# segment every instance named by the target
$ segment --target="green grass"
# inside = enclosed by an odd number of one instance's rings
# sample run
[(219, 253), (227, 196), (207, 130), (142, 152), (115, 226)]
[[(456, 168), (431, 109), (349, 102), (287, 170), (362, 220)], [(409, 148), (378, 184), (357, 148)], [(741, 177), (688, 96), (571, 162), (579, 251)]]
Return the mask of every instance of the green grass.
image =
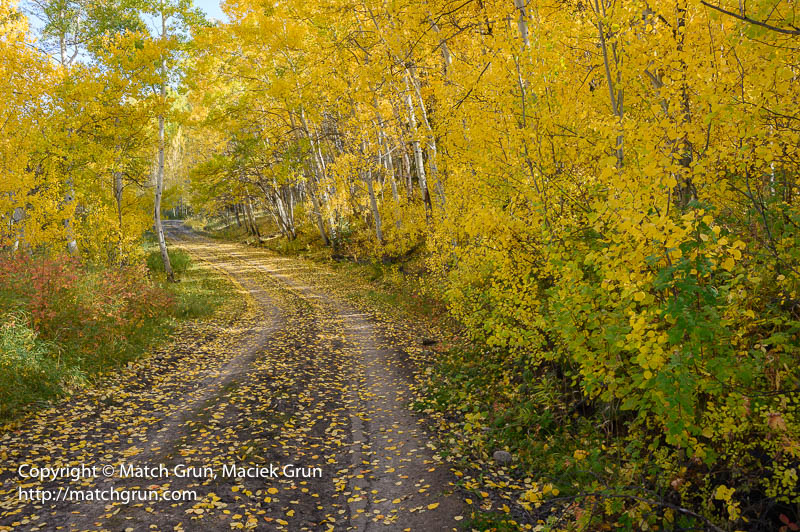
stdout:
[[(360, 281), (354, 282), (347, 292), (352, 299), (372, 305), (382, 310), (399, 310), (411, 317), (416, 317), (439, 322), (448, 315), (444, 303), (431, 292), (422, 290), (420, 278), (425, 273), (421, 258), (415, 257), (401, 263), (383, 264), (379, 262), (359, 263), (347, 261), (323, 261), (332, 269), (346, 278)], [(454, 322), (447, 322), (448, 327), (454, 326)]]
[[(185, 251), (178, 249), (168, 248), (168, 254), (171, 266), (175, 274), (182, 274), (186, 272), (192, 263), (191, 257)], [(148, 268), (153, 272), (165, 272), (164, 265), (161, 255), (160, 250), (156, 249), (148, 254), (146, 261)]]
[(5, 315), (4, 322), (0, 328), (0, 420), (9, 418), (29, 405), (36, 403), (43, 403), (58, 397), (64, 389), (79, 384), (83, 381), (79, 372), (73, 367), (66, 367), (59, 358), (59, 346), (39, 339), (34, 330), (28, 326), (28, 317), (20, 311)]
[(476, 530), (498, 532), (515, 532), (522, 529), (506, 515), (487, 512), (475, 512), (473, 516), (461, 525), (461, 530)]
[(229, 298), (233, 288), (231, 281), (226, 277), (204, 264), (195, 262), (187, 252), (179, 248), (169, 247), (168, 252), (173, 270), (178, 277), (179, 282), (175, 283), (167, 281), (164, 271), (164, 267), (160, 252), (154, 239), (145, 244), (146, 262), (151, 274), (162, 287), (172, 293), (176, 300), (176, 307), (172, 316), (180, 320), (205, 318), (209, 316)]
[(180, 283), (170, 283), (169, 289), (174, 293), (177, 301), (177, 307), (175, 311), (175, 317), (182, 320), (187, 319), (198, 319), (210, 316), (229, 298), (234, 286), (228, 278), (204, 266), (194, 266), (187, 269), (182, 277)]

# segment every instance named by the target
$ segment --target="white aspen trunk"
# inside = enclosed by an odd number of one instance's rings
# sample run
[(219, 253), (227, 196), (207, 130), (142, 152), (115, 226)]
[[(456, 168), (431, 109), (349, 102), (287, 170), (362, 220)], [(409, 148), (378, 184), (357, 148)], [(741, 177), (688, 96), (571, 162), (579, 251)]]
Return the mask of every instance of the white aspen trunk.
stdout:
[(249, 218), (251, 226), (253, 230), (253, 234), (260, 240), (261, 234), (260, 236), (260, 231), (257, 225), (252, 205), (252, 201), (250, 196), (248, 193), (247, 198), (247, 206), (246, 204), (247, 215)]
[[(164, 175), (164, 124), (165, 120), (163, 116), (159, 116), (159, 140), (158, 169), (156, 179), (156, 186), (154, 202), (154, 226), (159, 245), (161, 255), (167, 277), (170, 281), (174, 281), (174, 274), (171, 265), (166, 244), (161, 216), (161, 203), (163, 191)], [(165, 92), (162, 85), (162, 97)]]
[(239, 209), (243, 218), (244, 224), (246, 229), (249, 234), (254, 234), (254, 230), (251, 218), (250, 218), (248, 210), (246, 201), (244, 199), (240, 205), (239, 204)]
[[(238, 221), (240, 213), (243, 219), (243, 223), (244, 227), (248, 234), (252, 234), (253, 233), (249, 218), (247, 215), (246, 207), (244, 201), (240, 204), (234, 204), (234, 213)], [(239, 225), (242, 225), (241, 221)]]
[[(543, 201), (544, 216), (544, 220), (547, 227), (550, 226), (548, 210), (547, 197), (543, 190), (543, 185), (540, 187), (529, 151), (528, 143), (523, 135), (522, 144), (523, 158), (529, 173), (531, 181), (536, 191), (538, 196)], [(517, 72), (517, 81), (520, 92), (521, 104), (521, 119), (518, 127), (523, 130), (527, 128), (527, 83), (523, 75), (523, 68), (521, 58), (514, 54), (514, 62)], [(524, 50), (530, 48), (529, 33), (527, 23), (526, 0), (514, 0), (514, 6), (519, 12), (519, 16), (517, 24)], [(473, 175), (475, 174), (474, 168), (471, 168)]]
[(287, 237), (291, 237), (290, 229), (288, 223), (288, 219), (285, 207), (281, 196), (276, 186), (275, 195), (275, 203), (277, 210), (278, 215), (281, 221), (281, 226), (283, 227)]
[(372, 183), (372, 169), (370, 168), (367, 173), (366, 181), (374, 222), (376, 234), (378, 240), (380, 244), (384, 243), (382, 231), (381, 220), (380, 214), (378, 210), (377, 202)]
[(308, 190), (308, 194), (311, 200), (315, 218), (320, 235), (325, 245), (330, 247), (331, 243), (326, 232), (322, 212), (321, 200), (318, 197), (318, 184), (314, 182), (315, 178), (313, 175), (309, 175), (307, 181), (309, 185)]
[[(66, 64), (66, 52), (65, 35), (62, 29), (59, 37), (60, 59), (60, 64), (65, 67)], [(60, 23), (63, 24), (64, 15), (62, 10), (60, 16), (61, 18)]]
[(118, 232), (118, 257), (120, 262), (122, 262), (123, 246), (123, 237), (124, 231), (122, 206), (123, 186), (122, 173), (118, 171), (114, 171), (114, 194), (117, 212)]
[(407, 152), (404, 145), (401, 147), (402, 161), (402, 165), (403, 173), (405, 178), (405, 182), (407, 197), (409, 201), (413, 198), (413, 185), (412, 181), (410, 167), (411, 169), (411, 163)]
[[(605, 17), (605, 5), (603, 1), (594, 0), (594, 8), (597, 19), (597, 25), (604, 65), (604, 69), (609, 92), (610, 102), (613, 114), (622, 122), (623, 114), (620, 98), (618, 98), (611, 72), (608, 47), (605, 35), (605, 30), (601, 19)], [(623, 139), (622, 135), (618, 135), (616, 148), (617, 156), (617, 167), (621, 168), (624, 160), (623, 143)]]
[[(66, 183), (67, 190), (64, 199), (64, 210), (65, 216), (63, 223), (66, 232), (67, 248), (67, 252), (71, 255), (76, 255), (78, 250), (77, 242), (75, 238), (73, 221), (76, 209), (75, 204), (75, 194), (74, 183), (71, 176), (72, 165), (68, 164), (64, 170), (65, 175), (67, 176)], [(72, 129), (68, 127), (67, 132), (69, 138), (72, 134)]]
[(419, 184), (423, 200), (426, 207), (426, 212), (430, 213), (431, 207), (431, 203), (427, 183), (422, 151), (417, 135), (417, 123), (411, 91), (407, 76), (406, 79), (406, 104), (408, 108), (410, 127), (412, 136), (412, 148), (414, 155), (418, 176)]
[(268, 194), (268, 199), (273, 208), (270, 211), (277, 224), (284, 236), (290, 239), (290, 233), (286, 223), (285, 217), (283, 215), (279, 197), (277, 191), (271, 190)]
[(400, 111), (393, 100), (392, 106), (395, 119), (397, 134), (397, 148), (400, 152), (401, 168), (401, 178), (406, 189), (406, 195), (409, 202), (413, 199), (413, 187), (410, 170), (411, 165), (406, 148), (407, 143), (404, 134), (404, 130), (400, 126), (403, 122)]
[[(337, 228), (335, 210), (329, 210), (329, 225), (331, 244), (333, 247), (333, 241), (335, 240), (337, 232)], [(325, 204), (330, 204), (330, 198), (335, 192), (333, 185), (327, 186), (329, 185), (322, 184), (322, 197)], [(322, 149), (322, 145), (318, 141), (317, 146), (318, 155), (323, 174), (327, 179), (327, 164)]]
[(439, 178), (437, 162), (437, 149), (435, 139), (432, 128), (428, 119), (426, 106), (422, 97), (419, 81), (416, 77), (414, 67), (406, 68), (406, 73), (411, 82), (413, 88), (416, 95), (421, 114), (426, 131), (426, 142), (429, 153), (429, 158), (430, 176), (439, 197), (440, 206), (444, 210), (446, 200), (443, 187)]
[[(250, 234), (252, 233), (252, 229), (250, 223), (250, 221), (247, 215), (246, 210), (244, 203), (239, 204), (234, 204), (234, 212), (238, 222), (239, 218), (239, 214), (243, 219), (243, 224), (246, 231)], [(240, 227), (242, 224), (240, 221), (239, 223)]]
[(387, 175), (390, 182), (393, 200), (396, 204), (400, 203), (399, 193), (395, 177), (395, 171), (391, 145), (388, 138), (382, 133), (384, 144), (384, 149), (385, 151), (383, 160)]
[(25, 210), (21, 207), (16, 207), (12, 213), (11, 216), (10, 228), (13, 228), (15, 224), (19, 226), (14, 243), (12, 247), (12, 252), (18, 251), (22, 242), (24, 242), (24, 225), (22, 222), (25, 216)]
[(325, 230), (321, 204), (317, 195), (317, 184), (322, 183), (325, 177), (325, 170), (324, 163), (321, 159), (321, 152), (317, 148), (314, 135), (312, 135), (306, 120), (304, 111), (301, 107), (301, 122), (311, 146), (313, 165), (313, 176), (309, 176), (309, 195), (311, 199), (318, 228), (319, 231), (325, 245), (330, 247), (331, 243)]
[(273, 220), (285, 236), (286, 234), (282, 219), (278, 215), (277, 201), (275, 197), (276, 193), (273, 189), (269, 188), (259, 179), (256, 183), (262, 191), (268, 204), (268, 206), (272, 207), (267, 209)]
[(284, 194), (285, 190), (278, 186), (277, 181), (273, 178), (274, 197), (274, 201), (278, 215), (281, 221), (281, 224), (288, 239), (293, 240), (296, 238), (296, 233), (294, 228), (293, 215), (293, 206), (290, 198), (287, 199)]
[[(443, 59), (443, 73), (446, 77), (448, 70), (452, 63), (452, 58), (449, 49), (445, 40), (441, 40), (439, 47), (441, 51)], [(441, 31), (437, 24), (431, 19), (431, 26), (437, 36), (441, 36)]]
[[(156, 178), (156, 186), (154, 204), (154, 227), (158, 241), (161, 255), (168, 281), (172, 281), (176, 280), (171, 265), (165, 240), (160, 210), (163, 191), (164, 178), (165, 134), (165, 119), (162, 112), (158, 117), (159, 127), (158, 168)], [(166, 79), (163, 79), (160, 89), (161, 101), (162, 105), (166, 105)], [(166, 38), (166, 22), (163, 5), (161, 11), (162, 34), (162, 38)], [(166, 58), (162, 58), (162, 75), (166, 78)]]
[(286, 195), (288, 196), (287, 201), (288, 204), (289, 222), (291, 226), (293, 237), (296, 237), (294, 222), (294, 211), (295, 199), (292, 187), (284, 186), (284, 190)]
[(16, 252), (20, 249), (21, 243), (25, 242), (24, 241), (24, 228), (21, 226), (17, 234), (17, 237), (12, 247), (12, 252)]
[(234, 213), (236, 220), (238, 226), (241, 227), (242, 225), (242, 221), (241, 223), (239, 204), (234, 204), (233, 207)]
[[(337, 238), (337, 230), (336, 217), (337, 209), (329, 209), (329, 216), (328, 214), (330, 232), (331, 246), (333, 246), (336, 238)], [(322, 195), (324, 200), (326, 204), (330, 204), (330, 196), (334, 193), (333, 189), (328, 189), (327, 187), (323, 187), (322, 191)]]
[[(414, 111), (412, 98), (410, 92), (409, 83), (410, 73), (408, 67), (405, 69), (406, 101), (409, 111), (412, 128), (411, 133), (414, 139), (413, 144), (423, 198), (426, 205), (426, 212), (429, 214), (433, 211), (427, 183), (420, 144), (418, 140), (416, 116)], [(440, 192), (440, 200), (444, 208), (444, 202), (443, 189), (441, 189), (435, 174), (435, 151), (431, 156), (432, 171), (435, 183), (437, 184), (437, 191)], [(373, 13), (369, 11), (373, 23), (381, 39), (385, 44), (386, 40), (383, 37), (383, 32), (378, 22)], [(430, 131), (430, 126), (427, 120), (424, 103), (419, 95), (421, 110), (427, 127)], [(433, 140), (432, 134), (428, 135), (429, 143)], [(414, 90), (419, 94), (418, 88), (415, 84)]]
[(390, 182), (393, 200), (395, 204), (395, 209), (397, 217), (395, 224), (396, 228), (400, 230), (402, 223), (402, 211), (400, 207), (400, 200), (394, 174), (394, 167), (392, 159), (392, 154), (389, 142), (383, 130), (382, 124), (378, 121), (379, 135), (378, 137), (379, 145), (383, 152), (382, 159), (387, 178)]
[(378, 130), (378, 138), (380, 159), (382, 162), (391, 185), (393, 200), (399, 205), (399, 197), (395, 180), (394, 171), (394, 167), (392, 159), (392, 152), (388, 137), (383, 126), (383, 119), (378, 109), (378, 105), (377, 98), (374, 98), (374, 103), (376, 118), (376, 126)]
[(523, 42), (525, 47), (528, 48), (530, 45), (529, 34), (526, 17), (526, 0), (514, 0), (514, 4), (519, 12), (518, 23), (518, 28)]
[[(372, 168), (369, 166), (365, 175), (364, 180), (367, 186), (368, 194), (375, 227), (376, 235), (378, 240), (381, 245), (384, 243), (381, 224), (381, 218), (378, 209), (376, 197), (374, 191), (372, 180)], [(368, 153), (367, 149), (366, 142), (362, 141), (361, 149), (362, 155), (366, 158)]]
[[(78, 249), (74, 234), (74, 229), (72, 220), (74, 215), (74, 205), (75, 195), (74, 186), (71, 178), (67, 178), (67, 193), (65, 199), (65, 208), (67, 213), (67, 217), (64, 222), (67, 235), (67, 250), (70, 255), (75, 255)], [(66, 16), (62, 8), (59, 14), (61, 29), (59, 35), (59, 59), (62, 67), (67, 66), (66, 47), (66, 35), (63, 24), (64, 25)], [(72, 133), (70, 128), (68, 134)]]
[(322, 210), (319, 199), (318, 199), (314, 189), (315, 187), (309, 186), (309, 193), (315, 213), (316, 222), (317, 222), (318, 229), (325, 245), (330, 247), (331, 242), (327, 235), (325, 230), (324, 223), (322, 215)]
[(75, 212), (75, 195), (73, 183), (71, 177), (67, 181), (68, 190), (65, 201), (67, 217), (64, 222), (67, 235), (67, 250), (70, 255), (76, 255), (78, 248), (74, 233), (73, 219)]

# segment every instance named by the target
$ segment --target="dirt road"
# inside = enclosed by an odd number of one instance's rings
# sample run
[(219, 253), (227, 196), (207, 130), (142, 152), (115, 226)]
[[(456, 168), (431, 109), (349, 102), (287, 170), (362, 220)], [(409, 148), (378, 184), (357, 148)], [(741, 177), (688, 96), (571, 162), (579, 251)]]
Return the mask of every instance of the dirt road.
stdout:
[(419, 336), (407, 333), (402, 325), (356, 309), (339, 298), (324, 272), (295, 261), (241, 245), (211, 241), (192, 232), (179, 223), (168, 224), (169, 240), (230, 279), (239, 287), (234, 307), (210, 322), (184, 327), (174, 343), (111, 378), (108, 387), (76, 397), (30, 418), (11, 431), (0, 434), (0, 529), (39, 530), (407, 530), (440, 531), (456, 529), (465, 509), (454, 488), (455, 477), (435, 453), (436, 447), (407, 403), (413, 396), (413, 371), (404, 360), (418, 346)]

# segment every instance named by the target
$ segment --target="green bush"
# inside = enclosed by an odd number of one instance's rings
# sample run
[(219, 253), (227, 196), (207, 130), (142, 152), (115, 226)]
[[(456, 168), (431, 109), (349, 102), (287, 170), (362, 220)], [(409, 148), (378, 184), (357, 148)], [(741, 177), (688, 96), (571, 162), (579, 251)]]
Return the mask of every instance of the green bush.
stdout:
[(74, 368), (69, 368), (61, 364), (58, 358), (58, 350), (55, 345), (39, 339), (37, 333), (31, 328), (28, 317), (22, 313), (18, 312), (3, 316), (0, 328), (0, 419), (16, 414), (26, 406), (36, 401), (46, 401), (56, 398), (77, 381), (82, 380), (82, 375)]

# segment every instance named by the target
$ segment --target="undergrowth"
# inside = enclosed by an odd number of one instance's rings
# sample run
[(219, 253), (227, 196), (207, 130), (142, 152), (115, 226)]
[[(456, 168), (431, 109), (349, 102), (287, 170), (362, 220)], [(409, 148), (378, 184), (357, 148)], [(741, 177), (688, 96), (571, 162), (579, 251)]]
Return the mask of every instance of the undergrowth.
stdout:
[[(175, 274), (181, 274), (185, 273), (192, 263), (191, 258), (186, 252), (180, 249), (168, 248), (168, 254), (171, 266)], [(164, 264), (159, 250), (156, 249), (147, 255), (146, 263), (150, 271), (157, 272), (164, 272)]]
[(111, 267), (83, 264), (71, 257), (30, 256), (25, 254), (0, 255), (0, 421), (10, 420), (88, 385), (101, 384), (105, 372), (118, 368), (141, 356), (154, 346), (166, 340), (181, 320), (202, 318), (212, 313), (224, 301), (228, 281), (208, 269), (194, 266), (189, 256), (181, 250), (169, 250), (176, 272), (181, 273), (181, 283), (168, 283), (158, 262), (151, 259), (157, 251), (150, 253), (146, 265)]
[[(549, 335), (542, 335), (548, 356), (538, 359), (521, 350), (474, 339), (440, 351), (424, 388), (424, 400), (415, 406), (421, 410), (439, 412), (446, 420), (445, 433), (454, 434), (441, 452), (470, 472), (462, 479), (461, 488), (472, 494), (473, 514), (463, 522), (469, 530), (773, 530), (787, 532), (800, 529), (800, 508), (788, 496), (797, 484), (797, 444), (786, 428), (787, 418), (798, 406), (786, 394), (755, 396), (745, 402), (744, 415), (752, 417), (750, 430), (733, 422), (719, 428), (708, 426), (696, 434), (707, 455), (684, 452), (646, 414), (620, 399), (588, 396), (580, 369)], [(341, 252), (349, 247), (326, 248), (312, 226), (304, 225), (294, 241), (279, 236), (256, 241), (242, 228), (231, 226), (215, 236), (266, 247), (279, 254), (301, 257), (323, 263), (355, 282), (345, 291), (348, 296), (387, 309), (400, 310), (442, 323), (457, 336), (463, 335), (465, 326), (448, 317), (448, 310), (425, 267), (425, 250), (382, 260)], [(683, 335), (724, 338), (713, 319), (702, 315)], [(663, 390), (663, 409), (681, 412), (688, 397), (680, 388)], [(494, 463), (493, 453), (497, 450), (510, 451), (514, 462), (505, 468)], [(782, 458), (780, 465), (765, 451), (769, 446)], [(487, 486), (503, 494), (500, 499), (487, 495)], [(685, 423), (702, 423), (688, 418)], [(762, 426), (752, 420), (762, 418)]]

